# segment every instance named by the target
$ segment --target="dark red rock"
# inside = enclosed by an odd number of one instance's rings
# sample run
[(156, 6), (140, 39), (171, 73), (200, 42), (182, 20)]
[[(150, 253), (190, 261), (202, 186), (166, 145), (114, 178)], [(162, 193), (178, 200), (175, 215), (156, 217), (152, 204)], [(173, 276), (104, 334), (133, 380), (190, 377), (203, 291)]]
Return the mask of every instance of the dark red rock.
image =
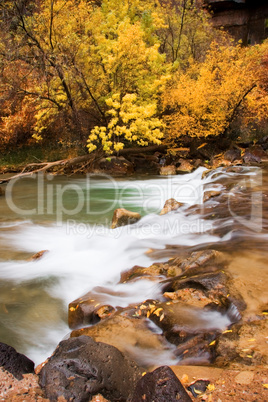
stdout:
[(135, 390), (130, 401), (131, 402), (175, 402), (179, 401), (186, 402), (191, 401), (191, 399), (185, 390), (183, 386), (172, 370), (167, 366), (163, 366), (158, 368), (152, 372), (148, 373), (141, 378), (138, 382)]
[(101, 342), (96, 342), (91, 338), (87, 336), (82, 336), (75, 338), (71, 338), (60, 343), (54, 353), (49, 359), (40, 372), (40, 386), (44, 389), (46, 397), (51, 401), (57, 401), (58, 397), (62, 396), (68, 401), (78, 402), (83, 401), (89, 401), (95, 395), (100, 393), (109, 400), (114, 401), (126, 401), (128, 397), (132, 394), (139, 379), (143, 371), (132, 361), (122, 354), (119, 350), (112, 346)]
[(24, 355), (19, 353), (12, 347), (4, 343), (0, 343), (0, 366), (10, 373), (19, 380), (23, 379), (23, 374), (34, 373), (34, 362)]

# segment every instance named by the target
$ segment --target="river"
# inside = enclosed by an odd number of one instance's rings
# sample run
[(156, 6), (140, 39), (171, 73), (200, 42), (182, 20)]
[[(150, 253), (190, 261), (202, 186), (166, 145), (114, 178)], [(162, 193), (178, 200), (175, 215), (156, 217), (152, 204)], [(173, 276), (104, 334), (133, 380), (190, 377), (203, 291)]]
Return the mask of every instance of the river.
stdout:
[[(229, 270), (240, 286), (241, 293), (248, 305), (247, 316), (254, 315), (259, 306), (267, 303), (267, 270), (268, 210), (267, 205), (268, 171), (257, 167), (236, 167), (229, 169), (220, 168), (204, 175), (206, 168), (199, 168), (193, 173), (167, 177), (142, 177), (114, 179), (105, 175), (74, 176), (68, 177), (38, 175), (9, 182), (5, 189), (6, 195), (0, 198), (0, 341), (15, 347), (18, 351), (24, 353), (37, 364), (43, 361), (52, 353), (59, 341), (70, 333), (67, 323), (68, 303), (99, 286), (102, 300), (121, 307), (148, 299), (157, 297), (158, 287), (151, 281), (145, 279), (126, 284), (118, 284), (122, 272), (136, 265), (149, 266), (155, 261), (163, 261), (191, 250), (211, 248), (225, 252), (230, 260)], [(110, 229), (113, 212), (118, 206), (141, 213), (142, 219), (136, 224), (116, 229)], [(176, 211), (162, 216), (158, 215), (166, 200), (172, 197), (186, 205)], [(173, 358), (170, 352), (159, 355), (156, 350), (149, 363), (170, 364)], [(208, 191), (219, 191), (221, 196), (210, 199), (203, 205), (203, 194)], [(39, 259), (30, 261), (30, 256), (42, 250), (49, 250)], [(224, 317), (218, 325), (223, 328), (229, 324)], [(208, 325), (218, 317), (212, 316), (206, 318)]]

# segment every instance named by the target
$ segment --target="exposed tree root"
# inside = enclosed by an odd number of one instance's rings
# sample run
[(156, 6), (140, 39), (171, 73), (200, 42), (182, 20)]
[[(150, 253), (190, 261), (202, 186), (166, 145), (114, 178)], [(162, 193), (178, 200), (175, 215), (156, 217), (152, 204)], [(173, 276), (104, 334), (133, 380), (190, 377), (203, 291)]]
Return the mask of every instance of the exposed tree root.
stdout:
[[(76, 157), (75, 158), (59, 160), (58, 161), (50, 162), (31, 163), (25, 166), (21, 172), (14, 175), (8, 178), (0, 179), (0, 184), (5, 184), (9, 182), (14, 179), (31, 176), (34, 174), (41, 172), (49, 172), (52, 168), (57, 168), (57, 173), (62, 174), (72, 170), (70, 174), (74, 174), (78, 173), (85, 172), (85, 170), (89, 171), (93, 168), (97, 161), (101, 159), (104, 155), (102, 151), (94, 152), (94, 153)], [(163, 152), (167, 149), (167, 145), (154, 145), (146, 147), (127, 148), (122, 150), (115, 156), (120, 156), (129, 155), (142, 152), (142, 154), (146, 153)]]
[[(0, 184), (5, 184), (9, 182), (14, 179), (30, 176), (37, 173), (42, 172), (46, 172), (55, 167), (59, 167), (62, 172), (67, 168), (72, 168), (79, 164), (86, 163), (87, 164), (92, 161), (93, 158), (92, 155), (85, 155), (69, 159), (65, 159), (52, 162), (34, 163), (29, 164), (25, 166), (21, 172), (10, 177), (0, 180)], [(80, 170), (85, 166), (83, 166), (77, 169), (77, 173)]]

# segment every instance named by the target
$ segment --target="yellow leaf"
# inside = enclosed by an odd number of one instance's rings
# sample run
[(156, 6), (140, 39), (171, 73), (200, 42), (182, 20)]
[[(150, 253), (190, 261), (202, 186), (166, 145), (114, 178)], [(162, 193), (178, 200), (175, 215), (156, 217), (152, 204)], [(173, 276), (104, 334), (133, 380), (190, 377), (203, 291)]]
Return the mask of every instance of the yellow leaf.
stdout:
[(163, 308), (159, 308), (155, 310), (154, 313), (156, 315), (159, 317), (160, 312), (164, 309)]
[(213, 341), (208, 345), (211, 346), (215, 345), (216, 341), (215, 340)]
[(215, 385), (213, 384), (208, 384), (207, 389), (207, 390), (211, 392), (215, 390)]
[(268, 384), (262, 384), (265, 389), (268, 389)]

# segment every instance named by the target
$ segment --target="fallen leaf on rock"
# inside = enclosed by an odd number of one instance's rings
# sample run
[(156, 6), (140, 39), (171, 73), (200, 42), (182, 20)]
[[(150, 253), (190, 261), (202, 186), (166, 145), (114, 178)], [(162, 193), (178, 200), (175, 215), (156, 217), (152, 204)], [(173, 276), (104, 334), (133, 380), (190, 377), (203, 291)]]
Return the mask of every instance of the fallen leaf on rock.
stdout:
[(183, 374), (183, 375), (180, 380), (182, 384), (185, 384), (189, 382), (189, 378), (187, 374)]

